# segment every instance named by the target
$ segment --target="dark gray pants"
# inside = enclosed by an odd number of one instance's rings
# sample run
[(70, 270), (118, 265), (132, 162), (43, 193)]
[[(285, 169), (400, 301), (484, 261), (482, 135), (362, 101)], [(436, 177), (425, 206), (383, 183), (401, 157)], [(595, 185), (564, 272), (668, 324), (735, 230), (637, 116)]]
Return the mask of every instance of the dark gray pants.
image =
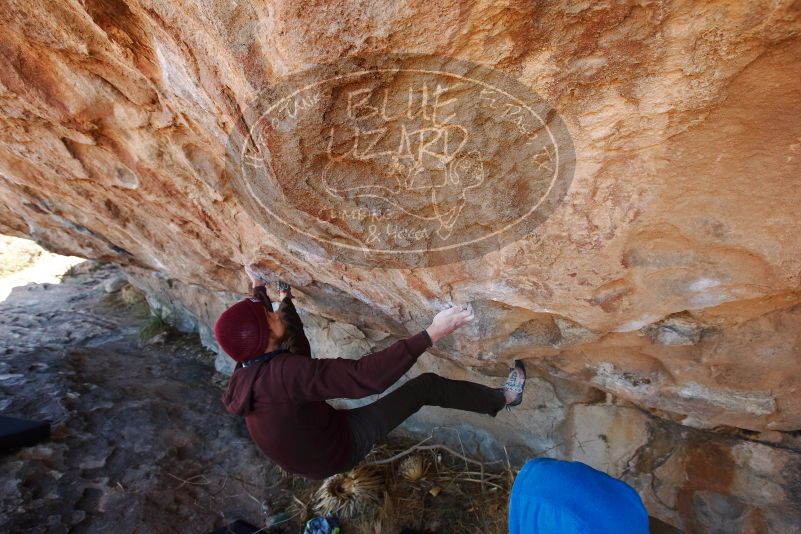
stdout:
[(383, 440), (388, 433), (424, 406), (436, 406), (486, 414), (493, 416), (507, 404), (502, 389), (494, 388), (471, 382), (446, 379), (433, 373), (426, 373), (408, 381), (402, 386), (373, 403), (362, 407), (346, 411), (352, 439), (352, 459), (348, 470), (360, 462), (370, 451), (375, 444)]

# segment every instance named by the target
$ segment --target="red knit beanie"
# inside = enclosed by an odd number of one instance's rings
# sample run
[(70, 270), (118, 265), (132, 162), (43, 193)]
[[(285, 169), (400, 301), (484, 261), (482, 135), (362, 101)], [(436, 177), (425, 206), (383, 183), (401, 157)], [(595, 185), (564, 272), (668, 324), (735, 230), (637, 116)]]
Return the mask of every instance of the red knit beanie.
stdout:
[(264, 354), (268, 343), (270, 331), (263, 304), (249, 299), (244, 299), (233, 305), (223, 312), (216, 322), (214, 329), (216, 339), (223, 350), (235, 360), (239, 362)]

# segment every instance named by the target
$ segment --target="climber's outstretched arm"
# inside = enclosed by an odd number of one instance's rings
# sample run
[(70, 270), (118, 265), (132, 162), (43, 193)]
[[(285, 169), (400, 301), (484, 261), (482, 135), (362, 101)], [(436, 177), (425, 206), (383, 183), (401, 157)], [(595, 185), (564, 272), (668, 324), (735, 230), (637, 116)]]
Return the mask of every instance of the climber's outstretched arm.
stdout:
[(280, 374), (280, 382), (284, 387), (289, 400), (299, 403), (321, 401), (339, 398), (357, 399), (383, 392), (393, 384), (409, 370), (418, 358), (432, 344), (425, 330), (411, 337), (400, 341), (384, 349), (364, 356), (357, 360), (338, 358), (319, 358), (315, 359), (295, 356), (283, 357), (275, 361), (274, 367)]
[(310, 402), (341, 398), (356, 399), (383, 392), (404, 375), (414, 364), (419, 356), (436, 341), (448, 335), (473, 319), (472, 307), (452, 307), (438, 313), (428, 328), (409, 338), (399, 341), (388, 347), (355, 360), (336, 358), (307, 359), (303, 358), (288, 358), (280, 360), (281, 381), (285, 388), (289, 398), (297, 402)]

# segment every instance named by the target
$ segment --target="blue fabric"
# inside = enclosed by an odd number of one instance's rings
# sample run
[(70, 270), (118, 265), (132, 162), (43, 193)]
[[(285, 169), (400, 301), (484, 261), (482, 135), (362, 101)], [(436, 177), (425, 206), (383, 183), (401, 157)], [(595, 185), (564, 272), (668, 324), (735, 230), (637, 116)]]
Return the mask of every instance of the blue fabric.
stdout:
[(528, 461), (516, 478), (511, 493), (509, 513), (509, 534), (648, 534), (649, 530), (647, 512), (637, 492), (627, 484), (579, 462), (569, 462), (543, 458)]
[(338, 534), (341, 532), (339, 523), (337, 519), (333, 517), (315, 517), (307, 522), (304, 530), (304, 534)]

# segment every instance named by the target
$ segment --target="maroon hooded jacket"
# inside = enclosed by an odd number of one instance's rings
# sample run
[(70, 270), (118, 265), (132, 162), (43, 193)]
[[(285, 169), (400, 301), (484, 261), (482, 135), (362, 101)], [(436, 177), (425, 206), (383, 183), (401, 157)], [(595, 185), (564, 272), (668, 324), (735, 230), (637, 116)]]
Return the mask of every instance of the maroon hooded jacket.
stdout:
[(337, 358), (313, 358), (287, 352), (279, 354), (268, 361), (235, 370), (222, 399), (228, 412), (243, 416), (251, 437), (262, 452), (287, 471), (314, 479), (322, 479), (344, 470), (351, 461), (351, 436), (344, 412), (335, 409), (324, 401), (337, 398), (356, 399), (383, 392), (409, 370), (421, 354), (433, 343), (425, 330), (409, 338), (398, 341), (389, 347), (354, 360)]

